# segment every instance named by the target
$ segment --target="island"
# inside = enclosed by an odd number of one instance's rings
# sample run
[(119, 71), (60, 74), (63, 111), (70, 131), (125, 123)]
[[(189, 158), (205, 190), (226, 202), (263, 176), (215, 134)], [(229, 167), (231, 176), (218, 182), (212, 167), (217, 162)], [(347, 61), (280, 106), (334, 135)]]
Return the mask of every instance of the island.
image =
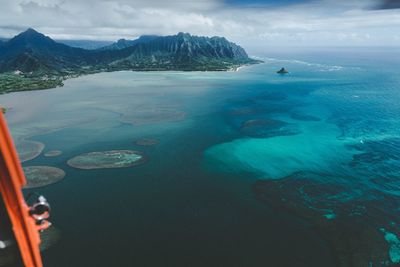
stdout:
[(74, 47), (59, 43), (31, 28), (0, 45), (0, 93), (5, 93), (15, 91), (45, 89), (63, 86), (63, 81), (69, 78), (87, 74), (125, 70), (140, 71), (222, 71), (235, 70), (242, 66), (260, 63), (261, 61), (250, 58), (242, 47), (222, 37), (207, 37), (195, 36), (188, 33), (180, 33), (169, 36), (143, 36), (133, 41), (121, 40), (111, 45), (92, 50)]
[(276, 72), (279, 74), (285, 74), (290, 73), (283, 67), (278, 71)]

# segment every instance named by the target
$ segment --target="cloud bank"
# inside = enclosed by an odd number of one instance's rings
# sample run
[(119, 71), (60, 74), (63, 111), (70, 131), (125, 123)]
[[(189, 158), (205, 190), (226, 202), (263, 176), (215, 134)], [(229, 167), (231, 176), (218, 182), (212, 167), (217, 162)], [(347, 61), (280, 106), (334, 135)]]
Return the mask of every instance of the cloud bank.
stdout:
[(115, 40), (121, 38), (134, 38), (144, 34), (154, 34), (165, 35), (174, 34), (181, 31), (205, 36), (221, 35), (247, 47), (256, 49), (267, 46), (281, 46), (368, 45), (388, 45), (395, 46), (400, 44), (400, 16), (399, 1), (393, 0), (376, 1), (372, 0), (354, 0), (342, 1), (324, 0), (318, 1), (294, 0), (278, 1), (268, 0), (264, 1), (218, 0), (187, 1), (181, 0), (84, 0), (0, 0), (0, 36), (10, 37), (27, 28), (32, 27), (56, 39), (78, 39)]

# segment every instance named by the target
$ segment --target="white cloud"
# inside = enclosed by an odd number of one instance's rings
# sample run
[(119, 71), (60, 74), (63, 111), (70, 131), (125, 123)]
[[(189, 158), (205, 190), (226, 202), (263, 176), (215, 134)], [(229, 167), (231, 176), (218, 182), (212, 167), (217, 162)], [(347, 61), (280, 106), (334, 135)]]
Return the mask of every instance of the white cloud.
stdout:
[(373, 10), (369, 7), (376, 5), (376, 0), (357, 0), (341, 1), (325, 0), (295, 5), (270, 8), (234, 6), (228, 6), (219, 0), (188, 1), (178, 0), (152, 0), (40, 0), (0, 0), (0, 36), (11, 36), (28, 27), (32, 27), (56, 39), (88, 39), (115, 40), (121, 38), (134, 38), (143, 34), (174, 34), (180, 31), (188, 32), (199, 35), (222, 35), (251, 49), (261, 48), (266, 46), (299, 45), (399, 45), (400, 41), (397, 33), (400, 26), (400, 10)]

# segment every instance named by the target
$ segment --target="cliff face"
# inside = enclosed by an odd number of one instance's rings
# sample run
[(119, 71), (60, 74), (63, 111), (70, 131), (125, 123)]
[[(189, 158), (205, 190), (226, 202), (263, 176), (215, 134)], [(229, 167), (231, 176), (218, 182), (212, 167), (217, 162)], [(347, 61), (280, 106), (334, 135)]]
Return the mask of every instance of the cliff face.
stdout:
[(172, 54), (179, 58), (194, 58), (199, 57), (222, 58), (239, 59), (248, 58), (248, 57), (244, 49), (222, 37), (211, 37), (213, 38), (193, 36), (187, 33), (180, 33), (173, 36), (160, 37), (148, 43), (140, 44), (137, 48), (148, 53), (152, 53), (163, 52)]
[(160, 37), (161, 36), (151, 35), (142, 35), (144, 36), (140, 36), (138, 39), (132, 40), (120, 39), (116, 42), (110, 45), (99, 48), (98, 50), (102, 51), (107, 50), (119, 50), (127, 48), (135, 45), (141, 43), (146, 43), (151, 41)]

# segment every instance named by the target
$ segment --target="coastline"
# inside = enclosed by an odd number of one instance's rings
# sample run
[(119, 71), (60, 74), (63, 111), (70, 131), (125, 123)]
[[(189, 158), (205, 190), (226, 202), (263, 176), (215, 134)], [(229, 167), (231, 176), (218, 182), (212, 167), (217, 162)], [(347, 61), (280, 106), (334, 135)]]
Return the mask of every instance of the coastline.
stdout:
[[(215, 69), (211, 68), (210, 70), (190, 70), (178, 69), (160, 70), (156, 69), (134, 70), (106, 70), (92, 71), (80, 73), (71, 74), (63, 76), (63, 75), (58, 76), (58, 75), (48, 77), (47, 75), (39, 76), (26, 77), (20, 74), (0, 73), (0, 95), (14, 92), (31, 91), (52, 89), (62, 87), (64, 86), (64, 81), (71, 79), (76, 78), (83, 76), (101, 73), (116, 72), (126, 71), (139, 72), (237, 72), (246, 67), (247, 67), (264, 63), (265, 62), (254, 58), (254, 62), (235, 65), (231, 67), (223, 69)], [(3, 79), (9, 78), (12, 77), (16, 80), (19, 79), (24, 79), (24, 83), (25, 82), (31, 85), (31, 86), (24, 87), (18, 88), (19, 87), (2, 89), (5, 83)], [(34, 86), (39, 82), (45, 83), (45, 85), (41, 87)]]

